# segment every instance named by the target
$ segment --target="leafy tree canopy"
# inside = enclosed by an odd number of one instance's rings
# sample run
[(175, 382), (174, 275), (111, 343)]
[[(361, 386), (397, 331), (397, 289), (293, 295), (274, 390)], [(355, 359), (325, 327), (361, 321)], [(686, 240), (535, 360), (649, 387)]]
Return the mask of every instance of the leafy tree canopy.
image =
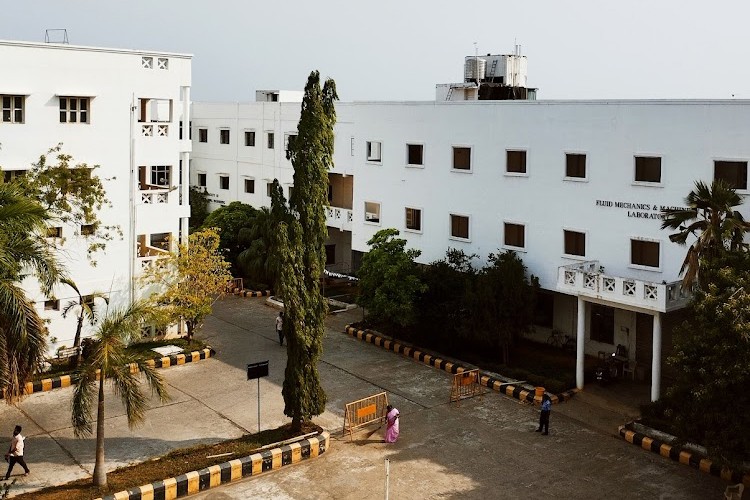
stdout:
[(236, 257), (243, 249), (239, 244), (239, 235), (240, 229), (250, 226), (257, 213), (257, 209), (247, 204), (237, 201), (219, 208), (210, 213), (206, 218), (201, 226), (203, 229), (210, 228), (217, 228), (220, 236), (220, 247), (225, 253), (226, 258), (230, 262), (235, 262)]
[(156, 294), (153, 300), (160, 308), (163, 323), (174, 322), (181, 320), (185, 321), (190, 339), (201, 326), (204, 320), (212, 311), (212, 304), (226, 292), (227, 284), (232, 278), (229, 267), (221, 252), (218, 232), (212, 228), (190, 234), (188, 245), (180, 245), (179, 251), (159, 260), (149, 268), (142, 278), (144, 283), (165, 286), (166, 290)]
[(124, 237), (121, 228), (117, 225), (104, 225), (99, 217), (102, 208), (112, 206), (106, 195), (106, 191), (100, 178), (94, 174), (99, 165), (89, 165), (85, 163), (74, 164), (72, 156), (62, 151), (62, 144), (58, 144), (39, 159), (25, 175), (18, 177), (14, 180), (26, 195), (36, 199), (50, 214), (53, 219), (79, 228), (84, 225), (91, 226), (91, 233), (85, 235), (88, 243), (87, 256), (92, 265), (97, 265), (94, 256), (96, 252), (104, 250), (108, 241)]
[(363, 257), (361, 266), (358, 272), (359, 280), (359, 304), (364, 307), (373, 320), (403, 327), (413, 324), (416, 318), (415, 302), (418, 296), (426, 291), (427, 287), (422, 283), (415, 259), (422, 253), (418, 250), (405, 248), (406, 240), (397, 237), (400, 233), (395, 228), (379, 230), (368, 242), (370, 249)]
[(209, 214), (209, 193), (203, 188), (198, 188), (194, 186), (190, 186), (189, 199), (191, 211), (191, 214), (189, 222), (191, 230), (195, 230), (200, 227), (201, 227), (204, 221)]

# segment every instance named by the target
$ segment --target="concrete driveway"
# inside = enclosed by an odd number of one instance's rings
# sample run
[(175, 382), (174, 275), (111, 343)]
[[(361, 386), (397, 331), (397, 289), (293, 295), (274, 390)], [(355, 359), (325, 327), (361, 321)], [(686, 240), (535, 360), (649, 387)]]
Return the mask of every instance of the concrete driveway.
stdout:
[[(642, 450), (584, 424), (588, 415), (576, 416), (573, 404), (561, 412), (553, 408), (550, 437), (535, 433), (538, 410), (492, 392), (457, 408), (447, 405), (451, 375), (351, 338), (341, 333), (344, 323), (358, 318), (354, 313), (330, 319), (320, 371), (328, 397), (327, 411), (315, 421), (334, 434), (330, 449), (322, 458), (194, 496), (203, 499), (254, 498), (382, 498), (384, 494), (384, 459), (391, 459), (390, 498), (685, 498), (720, 498), (725, 483)], [(236, 437), (257, 430), (257, 384), (246, 381), (245, 364), (269, 359), (270, 377), (261, 380), (261, 428), (269, 428), (285, 423), (281, 390), (287, 350), (279, 346), (274, 330), (275, 310), (263, 305), (263, 299), (229, 298), (220, 301), (201, 334), (217, 351), (217, 358), (163, 370), (174, 399), (166, 405), (153, 401), (144, 426), (131, 431), (126, 424), (123, 409), (110, 393), (107, 397), (106, 453), (108, 469), (158, 456), (171, 449)], [(0, 407), (0, 428), (10, 433), (14, 424), (22, 424), (28, 437), (26, 457), (33, 474), (19, 479), (19, 490), (29, 490), (91, 475), (94, 457), (94, 439), (74, 439), (70, 423), (69, 408), (72, 389), (32, 395), (17, 407)], [(344, 403), (384, 390), (401, 412), (401, 439), (394, 445), (384, 445), (380, 431), (357, 433), (353, 442), (341, 437)]]

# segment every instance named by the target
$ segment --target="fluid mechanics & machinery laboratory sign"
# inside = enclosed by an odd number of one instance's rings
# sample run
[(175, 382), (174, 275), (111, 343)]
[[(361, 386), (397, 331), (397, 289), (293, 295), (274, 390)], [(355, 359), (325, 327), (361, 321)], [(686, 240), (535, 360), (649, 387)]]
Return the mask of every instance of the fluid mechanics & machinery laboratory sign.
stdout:
[(684, 207), (667, 205), (643, 203), (637, 203), (621, 201), (605, 200), (595, 200), (595, 206), (598, 207), (618, 209), (625, 211), (628, 218), (632, 218), (648, 220), (664, 220), (663, 210), (671, 210), (684, 209)]

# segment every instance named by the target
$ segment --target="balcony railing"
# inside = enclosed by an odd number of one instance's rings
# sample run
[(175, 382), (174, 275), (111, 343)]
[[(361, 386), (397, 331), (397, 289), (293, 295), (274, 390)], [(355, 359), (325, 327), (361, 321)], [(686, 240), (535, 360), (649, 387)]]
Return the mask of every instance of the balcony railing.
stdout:
[(333, 227), (340, 229), (340, 230), (351, 231), (353, 218), (353, 210), (344, 208), (327, 206), (326, 209), (326, 226)]
[(558, 271), (557, 289), (562, 292), (590, 297), (624, 305), (662, 312), (667, 312), (684, 307), (690, 299), (690, 291), (683, 290), (680, 281), (657, 283), (624, 277), (606, 275), (598, 261), (588, 261), (560, 267)]
[(141, 201), (142, 204), (164, 204), (168, 203), (169, 193), (170, 189), (149, 189), (151, 190), (140, 191)]
[(141, 137), (169, 137), (169, 124), (161, 124), (149, 123), (147, 124), (141, 124)]

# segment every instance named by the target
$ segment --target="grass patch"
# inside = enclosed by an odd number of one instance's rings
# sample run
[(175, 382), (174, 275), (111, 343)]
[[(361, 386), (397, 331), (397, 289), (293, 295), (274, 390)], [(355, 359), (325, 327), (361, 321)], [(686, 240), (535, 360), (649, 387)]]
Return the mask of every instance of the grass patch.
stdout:
[[(201, 445), (175, 450), (160, 458), (117, 469), (107, 474), (108, 483), (106, 487), (101, 488), (93, 486), (91, 478), (82, 479), (69, 483), (19, 495), (13, 498), (21, 500), (88, 500), (164, 479), (250, 455), (263, 446), (316, 431), (321, 432), (321, 428), (313, 424), (304, 424), (301, 432), (291, 432), (291, 423), (278, 428), (210, 445)], [(209, 456), (232, 452), (232, 455), (213, 458), (206, 458)]]
[[(173, 345), (183, 349), (184, 352), (190, 352), (202, 350), (208, 346), (204, 341), (194, 338), (190, 341), (185, 338), (174, 338), (172, 339), (158, 340), (135, 343), (128, 347), (127, 351), (143, 359), (152, 359), (158, 357), (158, 353), (151, 349), (168, 345)], [(36, 373), (32, 377), (32, 381), (72, 374), (68, 358), (58, 359), (54, 358), (48, 361), (52, 364), (51, 369), (45, 372)]]

